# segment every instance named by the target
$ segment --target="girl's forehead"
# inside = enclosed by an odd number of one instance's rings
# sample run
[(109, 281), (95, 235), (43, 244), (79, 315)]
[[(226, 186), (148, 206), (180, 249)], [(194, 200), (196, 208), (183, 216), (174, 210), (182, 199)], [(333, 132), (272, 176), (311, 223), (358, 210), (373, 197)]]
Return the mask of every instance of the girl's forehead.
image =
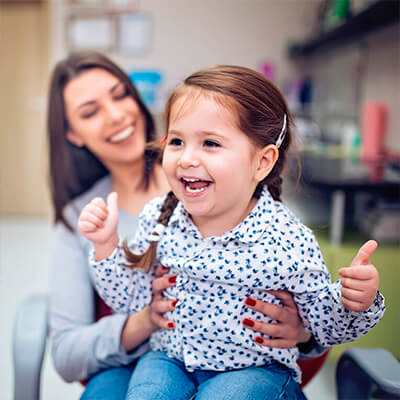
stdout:
[(214, 103), (216, 107), (221, 109), (223, 111), (232, 111), (233, 102), (226, 96), (212, 91), (194, 87), (186, 87), (177, 97), (171, 106), (170, 115), (170, 124), (175, 122), (194, 110), (199, 103), (204, 100), (210, 101)]

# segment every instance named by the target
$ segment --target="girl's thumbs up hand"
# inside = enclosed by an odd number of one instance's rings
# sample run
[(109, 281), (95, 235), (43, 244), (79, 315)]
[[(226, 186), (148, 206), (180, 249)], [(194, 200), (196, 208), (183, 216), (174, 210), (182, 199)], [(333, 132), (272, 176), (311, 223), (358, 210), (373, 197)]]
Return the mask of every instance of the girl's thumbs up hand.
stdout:
[(342, 300), (345, 307), (353, 311), (365, 311), (371, 306), (376, 296), (379, 285), (379, 275), (377, 270), (374, 265), (371, 264), (370, 259), (371, 256), (376, 249), (378, 245), (376, 241), (370, 240), (362, 246), (353, 260), (350, 267), (342, 268), (338, 271), (342, 278), (341, 280), (342, 288)]
[(119, 239), (117, 231), (118, 223), (118, 196), (116, 192), (113, 192), (108, 195), (107, 206), (102, 198), (95, 198), (83, 208), (78, 221), (78, 230), (82, 235), (94, 243), (96, 252), (96, 259), (100, 259), (105, 257), (98, 258), (98, 251), (101, 250), (100, 253), (107, 253), (111, 254), (112, 250), (118, 245)]

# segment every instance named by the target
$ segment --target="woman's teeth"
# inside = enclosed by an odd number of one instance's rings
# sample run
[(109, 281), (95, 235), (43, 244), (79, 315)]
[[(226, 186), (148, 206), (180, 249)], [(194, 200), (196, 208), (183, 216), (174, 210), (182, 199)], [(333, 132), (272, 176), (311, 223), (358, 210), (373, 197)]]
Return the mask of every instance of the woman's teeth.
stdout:
[(110, 142), (114, 143), (119, 142), (126, 139), (127, 138), (133, 133), (134, 128), (131, 126), (129, 127), (117, 134), (111, 138), (110, 137)]

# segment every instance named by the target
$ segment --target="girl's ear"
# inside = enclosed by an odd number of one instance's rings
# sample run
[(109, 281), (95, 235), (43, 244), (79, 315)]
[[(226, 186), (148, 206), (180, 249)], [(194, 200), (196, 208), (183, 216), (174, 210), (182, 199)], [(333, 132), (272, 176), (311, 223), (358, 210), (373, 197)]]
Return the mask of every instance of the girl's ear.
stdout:
[(73, 144), (78, 147), (83, 147), (85, 144), (83, 140), (74, 132), (70, 130), (68, 130), (66, 134), (67, 140)]
[(262, 180), (266, 178), (273, 168), (279, 156), (279, 150), (274, 144), (270, 144), (259, 150), (257, 157), (258, 157), (258, 163), (257, 168), (255, 172), (255, 178), (257, 182), (261, 182)]

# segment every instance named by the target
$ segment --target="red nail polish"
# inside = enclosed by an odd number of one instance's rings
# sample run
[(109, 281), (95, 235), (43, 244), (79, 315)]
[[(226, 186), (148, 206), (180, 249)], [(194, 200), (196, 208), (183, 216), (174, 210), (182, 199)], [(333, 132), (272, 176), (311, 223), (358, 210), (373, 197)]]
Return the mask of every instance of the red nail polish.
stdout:
[(163, 265), (161, 265), (161, 268), (166, 271), (170, 270), (168, 269), (170, 268)]
[(167, 328), (174, 328), (175, 326), (174, 322), (168, 322), (167, 326), (169, 327)]
[(169, 282), (172, 283), (176, 283), (176, 278), (177, 278), (175, 274), (174, 276), (170, 276), (168, 279)]
[(244, 319), (243, 319), (242, 323), (246, 326), (253, 327), (254, 325), (254, 321), (251, 320), (247, 318), (246, 318)]
[(263, 343), (263, 338), (259, 337), (255, 337), (255, 342), (261, 344)]
[(256, 304), (256, 300), (255, 300), (251, 298), (247, 298), (245, 301), (245, 305), (246, 304), (250, 306), (255, 306)]
[(175, 307), (178, 302), (178, 300), (174, 300), (173, 302), (172, 300), (172, 306)]

